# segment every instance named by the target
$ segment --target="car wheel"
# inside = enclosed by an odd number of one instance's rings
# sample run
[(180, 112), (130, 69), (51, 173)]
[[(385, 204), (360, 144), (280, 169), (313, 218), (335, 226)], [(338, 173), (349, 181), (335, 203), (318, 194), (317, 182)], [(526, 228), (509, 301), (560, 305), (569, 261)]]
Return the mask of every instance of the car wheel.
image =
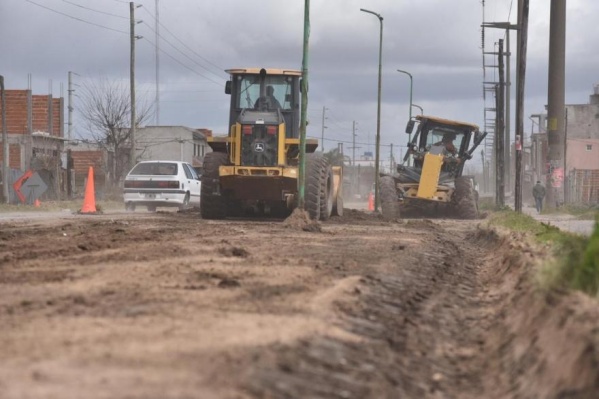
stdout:
[(133, 202), (129, 202), (125, 204), (125, 207), (126, 211), (134, 212), (136, 207), (134, 203)]
[(156, 212), (156, 206), (147, 206), (147, 210), (150, 212)]
[(182, 210), (188, 208), (190, 203), (190, 194), (191, 193), (187, 192), (184, 199), (182, 205), (178, 208)]

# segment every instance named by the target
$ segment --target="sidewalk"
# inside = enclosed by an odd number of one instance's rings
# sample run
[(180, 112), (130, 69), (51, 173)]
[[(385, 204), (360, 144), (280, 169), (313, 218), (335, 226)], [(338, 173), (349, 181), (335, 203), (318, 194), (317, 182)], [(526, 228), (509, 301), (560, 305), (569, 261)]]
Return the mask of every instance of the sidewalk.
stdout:
[(532, 205), (523, 204), (522, 210), (524, 214), (531, 216), (538, 221), (544, 223), (557, 227), (561, 230), (567, 231), (578, 234), (589, 236), (593, 233), (595, 221), (591, 220), (577, 220), (574, 216), (567, 214), (538, 214), (535, 207)]

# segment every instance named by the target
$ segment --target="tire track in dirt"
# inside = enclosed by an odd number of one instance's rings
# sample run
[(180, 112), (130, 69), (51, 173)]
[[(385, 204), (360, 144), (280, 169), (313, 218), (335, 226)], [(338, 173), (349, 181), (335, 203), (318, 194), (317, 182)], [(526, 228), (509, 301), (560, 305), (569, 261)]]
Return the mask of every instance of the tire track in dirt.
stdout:
[[(599, 327), (598, 309), (588, 304), (573, 312), (570, 295), (556, 300), (569, 304), (552, 310), (542, 295), (536, 292), (531, 276), (537, 253), (523, 242), (523, 237), (500, 237), (494, 232), (469, 223), (451, 222), (408, 221), (406, 227), (418, 225), (419, 233), (431, 238), (418, 247), (398, 254), (393, 270), (370, 267), (356, 288), (361, 293), (358, 301), (339, 305), (339, 324), (364, 341), (358, 342), (318, 336), (303, 340), (295, 346), (280, 346), (257, 355), (256, 369), (244, 386), (253, 396), (261, 398), (555, 398), (567, 397), (588, 399), (599, 397)], [(582, 341), (568, 349), (556, 351), (551, 345), (564, 345), (562, 339), (571, 334)], [(559, 370), (560, 360), (552, 355), (562, 351), (572, 370)], [(571, 313), (577, 313), (578, 321), (566, 321)], [(583, 302), (579, 295), (575, 295), (577, 305)], [(561, 326), (550, 320), (561, 319)], [(405, 228), (400, 234), (410, 234)], [(580, 320), (587, 316), (586, 325)]]
[(595, 303), (580, 295), (538, 295), (531, 278), (535, 260), (543, 256), (543, 249), (529, 248), (520, 235), (500, 235), (469, 222), (445, 220), (404, 220), (391, 224), (376, 216), (350, 210), (344, 218), (334, 218), (310, 232), (275, 221), (204, 221), (191, 214), (133, 215), (116, 221), (106, 217), (45, 223), (41, 226), (12, 225), (0, 233), (0, 258), (11, 257), (0, 265), (0, 340), (4, 362), (0, 369), (0, 391), (5, 388), (8, 398), (75, 397), (152, 397), (255, 398), (596, 398), (599, 365), (599, 311)]

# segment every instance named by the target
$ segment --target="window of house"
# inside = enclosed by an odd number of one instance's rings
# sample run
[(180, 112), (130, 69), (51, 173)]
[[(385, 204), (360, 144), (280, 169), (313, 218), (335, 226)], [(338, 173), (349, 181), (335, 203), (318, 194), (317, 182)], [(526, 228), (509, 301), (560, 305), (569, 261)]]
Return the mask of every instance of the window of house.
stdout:
[(194, 156), (197, 157), (203, 157), (205, 154), (205, 147), (204, 145), (196, 144), (194, 146)]
[(586, 147), (586, 151), (592, 151), (592, 146), (591, 144), (587, 144)]

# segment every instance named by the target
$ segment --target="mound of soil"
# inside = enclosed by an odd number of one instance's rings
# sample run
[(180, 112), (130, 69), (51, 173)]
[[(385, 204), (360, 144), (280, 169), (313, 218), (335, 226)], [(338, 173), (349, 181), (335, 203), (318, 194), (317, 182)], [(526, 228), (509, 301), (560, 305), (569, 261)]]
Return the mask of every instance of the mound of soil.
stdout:
[(308, 212), (302, 209), (296, 208), (289, 217), (284, 220), (283, 225), (288, 228), (311, 232), (321, 232), (322, 230), (320, 222), (310, 219)]

